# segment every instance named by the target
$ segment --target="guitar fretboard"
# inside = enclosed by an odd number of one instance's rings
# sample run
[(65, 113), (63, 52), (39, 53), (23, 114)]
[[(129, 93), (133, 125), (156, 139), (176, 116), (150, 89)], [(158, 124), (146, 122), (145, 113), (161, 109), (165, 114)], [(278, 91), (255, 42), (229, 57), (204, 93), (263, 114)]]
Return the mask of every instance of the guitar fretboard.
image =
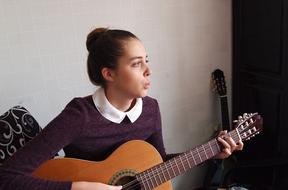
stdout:
[[(137, 180), (141, 183), (144, 190), (150, 190), (171, 179), (183, 173), (197, 165), (211, 158), (221, 152), (222, 147), (217, 140), (217, 138), (215, 138), (202, 145), (192, 149), (173, 158), (165, 162), (155, 166), (143, 172), (136, 175)], [(240, 142), (240, 137), (236, 129), (227, 134), (236, 142)]]
[(220, 96), (221, 107), (222, 123), (222, 128), (223, 130), (227, 130), (229, 131), (231, 130), (230, 125), (229, 115), (228, 104), (228, 100), (226, 95), (224, 96)]

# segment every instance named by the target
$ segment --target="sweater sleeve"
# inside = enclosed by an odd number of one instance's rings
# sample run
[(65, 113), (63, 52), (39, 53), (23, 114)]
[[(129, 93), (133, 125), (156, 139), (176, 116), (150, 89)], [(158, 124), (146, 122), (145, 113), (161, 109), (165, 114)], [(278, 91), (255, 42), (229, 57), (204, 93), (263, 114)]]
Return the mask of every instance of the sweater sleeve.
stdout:
[(76, 99), (73, 99), (58, 116), (54, 119), (45, 127), (41, 133), (23, 147), (17, 151), (14, 155), (4, 162), (0, 169), (0, 190), (70, 190), (71, 188), (72, 182), (66, 181), (53, 181), (45, 180), (32, 176), (32, 172), (44, 162), (54, 157), (55, 154), (64, 147), (69, 144), (81, 134), (82, 130), (81, 126), (83, 125), (85, 119), (81, 102)]
[(157, 100), (155, 100), (155, 118), (156, 116), (155, 123), (155, 130), (153, 134), (147, 139), (147, 143), (148, 142), (154, 146), (157, 149), (164, 161), (166, 161), (178, 155), (179, 154), (166, 154), (165, 148), (163, 140), (162, 130), (162, 126), (161, 115), (159, 107)]

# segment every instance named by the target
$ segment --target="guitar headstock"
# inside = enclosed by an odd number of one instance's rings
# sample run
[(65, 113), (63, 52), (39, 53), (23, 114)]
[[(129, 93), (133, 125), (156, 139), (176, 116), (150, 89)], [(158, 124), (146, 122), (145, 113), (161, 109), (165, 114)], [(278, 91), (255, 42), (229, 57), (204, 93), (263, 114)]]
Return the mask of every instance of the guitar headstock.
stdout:
[(213, 72), (212, 73), (212, 81), (213, 89), (215, 89), (217, 93), (221, 96), (223, 96), (227, 94), (227, 90), (225, 82), (225, 79), (223, 71), (219, 70), (221, 69), (217, 69)]
[(239, 120), (233, 121), (237, 123), (236, 125), (236, 129), (238, 132), (242, 141), (244, 141), (248, 140), (258, 134), (262, 130), (263, 118), (257, 113), (248, 113), (250, 114), (244, 113), (243, 116), (239, 116), (238, 119)]

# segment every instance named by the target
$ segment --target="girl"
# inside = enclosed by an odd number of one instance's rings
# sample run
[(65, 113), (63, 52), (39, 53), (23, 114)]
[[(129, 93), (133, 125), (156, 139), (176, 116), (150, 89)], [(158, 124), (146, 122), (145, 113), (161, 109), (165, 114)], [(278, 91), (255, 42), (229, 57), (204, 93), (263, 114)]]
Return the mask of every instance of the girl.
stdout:
[[(90, 79), (93, 84), (100, 86), (93, 95), (80, 98), (74, 98), (57, 117), (48, 124), (40, 134), (23, 148), (17, 151), (17, 153), (5, 162), (0, 171), (0, 190), (94, 190), (120, 190), (122, 186), (111, 186), (101, 183), (80, 181), (82, 182), (61, 181), (57, 182), (40, 179), (32, 176), (31, 173), (41, 164), (47, 160), (52, 158), (59, 150), (63, 148), (66, 156), (75, 158), (98, 161), (106, 159), (117, 147), (130, 140), (137, 139), (146, 141), (153, 145), (159, 152), (165, 161), (174, 155), (166, 155), (163, 143), (161, 127), (161, 120), (160, 113), (157, 101), (150, 97), (146, 96), (150, 85), (150, 79), (151, 71), (148, 65), (148, 57), (144, 47), (140, 40), (133, 34), (127, 31), (119, 30), (112, 30), (104, 28), (97, 28), (88, 35), (86, 45), (89, 52), (87, 63), (88, 73)], [(215, 157), (223, 159), (227, 157), (235, 150), (242, 150), (243, 143), (236, 144), (231, 138), (218, 138), (224, 147), (223, 151)]]

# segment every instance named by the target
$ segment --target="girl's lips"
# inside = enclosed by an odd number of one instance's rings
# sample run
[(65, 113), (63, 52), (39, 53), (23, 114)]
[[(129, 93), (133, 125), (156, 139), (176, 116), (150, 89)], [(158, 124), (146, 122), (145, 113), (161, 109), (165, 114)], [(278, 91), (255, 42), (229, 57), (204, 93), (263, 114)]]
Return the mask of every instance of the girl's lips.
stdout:
[(151, 83), (149, 82), (147, 83), (145, 83), (144, 88), (147, 89), (150, 87)]

